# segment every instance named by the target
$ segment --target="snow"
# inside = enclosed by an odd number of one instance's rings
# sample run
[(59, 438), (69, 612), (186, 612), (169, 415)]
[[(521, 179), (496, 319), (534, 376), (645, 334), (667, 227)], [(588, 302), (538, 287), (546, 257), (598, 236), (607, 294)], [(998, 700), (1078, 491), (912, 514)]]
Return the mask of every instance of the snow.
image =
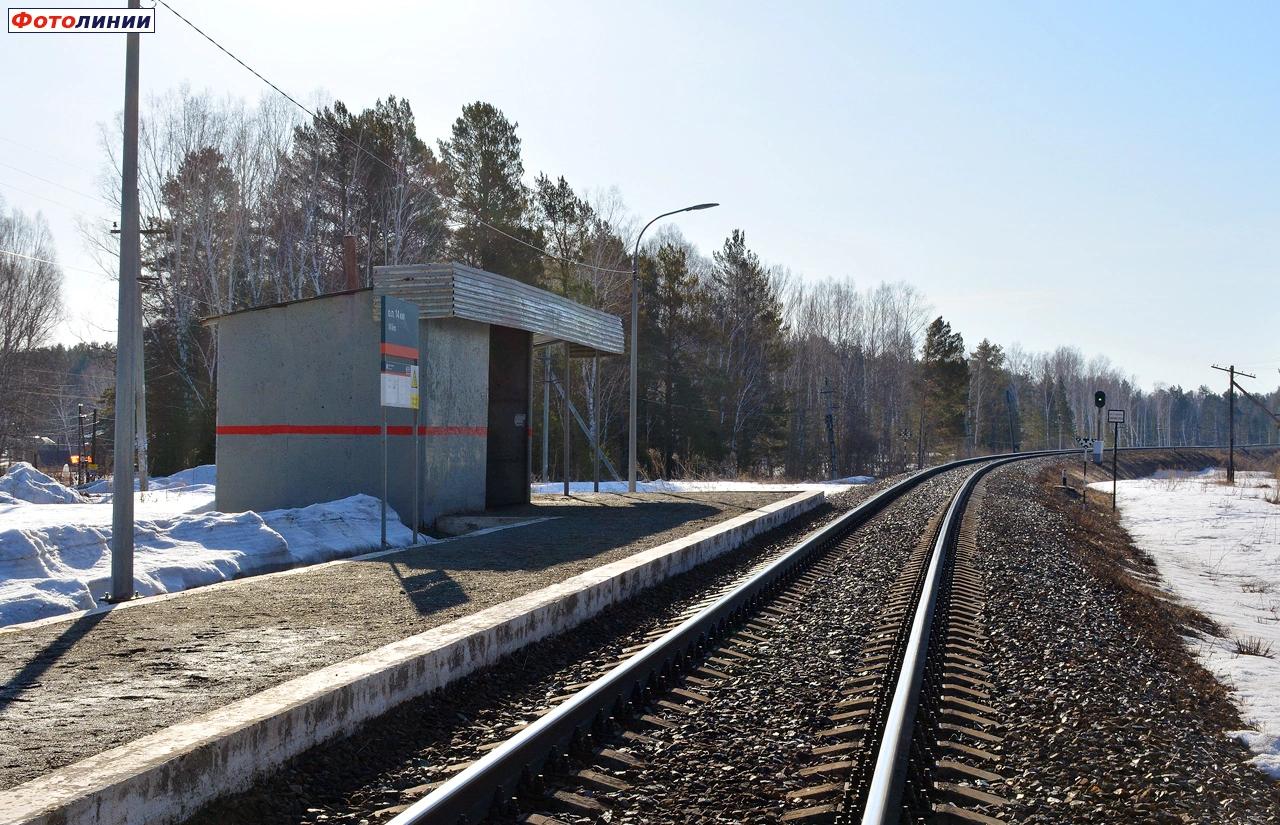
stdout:
[[(1231, 732), (1255, 753), (1250, 763), (1271, 776), (1280, 779), (1280, 505), (1267, 500), (1278, 496), (1276, 479), (1260, 472), (1237, 472), (1235, 486), (1226, 485), (1224, 472), (1211, 470), (1196, 475), (1119, 481), (1117, 500), (1122, 523), (1140, 547), (1152, 555), (1170, 591), (1180, 600), (1200, 610), (1222, 628), (1223, 636), (1186, 639), (1200, 662), (1233, 690), (1233, 700), (1250, 729)], [(1270, 650), (1270, 657), (1238, 652), (1237, 641)], [(1109, 493), (1111, 482), (1101, 482), (1090, 486)]]
[[(216, 484), (216, 465), (201, 465), (197, 467), (186, 469), (167, 477), (149, 478), (149, 490), (155, 491), (180, 489), (207, 486), (211, 493)], [(92, 493), (111, 493), (113, 488), (110, 479), (104, 479), (85, 486), (82, 491)], [(134, 477), (134, 491), (140, 490), (140, 480)]]
[(5, 503), (8, 498), (38, 504), (55, 504), (76, 503), (85, 501), (84, 497), (71, 488), (67, 487), (36, 469), (28, 462), (16, 462), (0, 478), (0, 503)]
[[(171, 593), (221, 581), (357, 555), (380, 548), (380, 502), (365, 495), (295, 509), (228, 514), (215, 511), (216, 467), (206, 465), (150, 480), (148, 493), (135, 492), (135, 586), (141, 595)], [(85, 487), (86, 497), (21, 463), (0, 480), (0, 627), (94, 607), (110, 585), (111, 484), (104, 480)], [(659, 481), (638, 483), (640, 491), (661, 492), (843, 490), (875, 480), (864, 475), (828, 482), (786, 484), (734, 481)], [(392, 511), (388, 511), (388, 542), (395, 547), (409, 545), (412, 534)], [(533, 492), (560, 493), (563, 484), (533, 484)], [(626, 492), (625, 482), (601, 483), (602, 492)], [(591, 492), (591, 482), (574, 482), (572, 492)]]
[[(637, 492), (705, 492), (804, 491), (820, 490), (834, 493), (843, 492), (851, 486), (872, 483), (876, 478), (869, 476), (853, 476), (826, 482), (782, 483), (722, 480), (718, 481), (700, 481), (688, 480), (637, 482)], [(530, 488), (534, 494), (563, 494), (563, 482), (533, 483)], [(607, 482), (601, 481), (600, 492), (615, 493), (627, 493), (627, 482)], [(589, 493), (593, 491), (593, 482), (574, 481), (570, 483), (570, 493)]]
[[(153, 480), (151, 493), (135, 493), (135, 574), (137, 591), (144, 595), (174, 592), (239, 577), (361, 554), (380, 548), (380, 501), (365, 494), (301, 508), (230, 514), (213, 512), (214, 489), (210, 467), (204, 467)], [(0, 626), (96, 607), (98, 598), (109, 589), (112, 508), (107, 497), (55, 506), (35, 504), (0, 494)], [(413, 533), (388, 510), (388, 543), (395, 547), (410, 544)]]

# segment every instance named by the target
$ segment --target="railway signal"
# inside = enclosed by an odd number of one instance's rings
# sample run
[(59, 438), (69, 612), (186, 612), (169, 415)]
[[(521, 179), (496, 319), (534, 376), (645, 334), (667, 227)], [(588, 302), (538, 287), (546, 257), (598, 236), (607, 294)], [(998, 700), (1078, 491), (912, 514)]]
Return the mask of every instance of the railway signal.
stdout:
[(1096, 390), (1094, 394), (1094, 404), (1097, 409), (1096, 420), (1097, 431), (1096, 432), (1096, 437), (1093, 443), (1093, 460), (1095, 464), (1102, 464), (1103, 442), (1101, 411), (1106, 405), (1106, 392), (1101, 390)]

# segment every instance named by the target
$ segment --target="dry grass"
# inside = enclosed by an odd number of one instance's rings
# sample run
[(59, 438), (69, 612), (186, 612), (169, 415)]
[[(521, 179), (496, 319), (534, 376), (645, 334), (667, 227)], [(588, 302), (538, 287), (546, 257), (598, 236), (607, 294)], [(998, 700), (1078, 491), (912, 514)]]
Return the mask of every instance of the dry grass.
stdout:
[[(1159, 574), (1153, 559), (1135, 545), (1110, 509), (1110, 495), (1089, 490), (1086, 508), (1078, 499), (1063, 496), (1060, 491), (1061, 465), (1048, 467), (1041, 472), (1038, 481), (1051, 508), (1061, 513), (1068, 524), (1067, 545), (1071, 547), (1074, 555), (1100, 584), (1116, 593), (1135, 632), (1149, 639), (1190, 682), (1199, 696), (1203, 697), (1202, 711), (1225, 730), (1236, 729), (1240, 722), (1238, 715), (1228, 698), (1228, 690), (1194, 659), (1181, 638), (1190, 630), (1206, 635), (1222, 636), (1222, 629), (1203, 613), (1171, 599), (1168, 593), (1151, 583), (1159, 580)], [(1074, 473), (1071, 482), (1078, 490), (1080, 479), (1079, 462), (1071, 462)], [(1090, 467), (1090, 479), (1097, 479)]]
[(1236, 637), (1232, 639), (1235, 653), (1239, 655), (1245, 655), (1274, 658), (1272, 651), (1272, 643), (1257, 637), (1250, 636), (1246, 637)]

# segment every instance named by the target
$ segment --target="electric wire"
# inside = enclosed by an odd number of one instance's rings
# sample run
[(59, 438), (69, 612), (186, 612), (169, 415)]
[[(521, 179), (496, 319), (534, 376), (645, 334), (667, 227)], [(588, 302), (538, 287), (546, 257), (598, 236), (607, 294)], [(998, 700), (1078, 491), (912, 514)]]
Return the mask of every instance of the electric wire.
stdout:
[(54, 181), (50, 179), (5, 162), (0, 161), (0, 167), (4, 167), (77, 195), (107, 205), (114, 209), (119, 209), (118, 204), (113, 204), (100, 196), (90, 194)]
[(66, 265), (53, 260), (31, 256), (9, 250), (0, 249), (0, 254), (3, 254), (36, 262), (48, 264), (62, 268), (100, 276), (102, 273), (78, 267)]

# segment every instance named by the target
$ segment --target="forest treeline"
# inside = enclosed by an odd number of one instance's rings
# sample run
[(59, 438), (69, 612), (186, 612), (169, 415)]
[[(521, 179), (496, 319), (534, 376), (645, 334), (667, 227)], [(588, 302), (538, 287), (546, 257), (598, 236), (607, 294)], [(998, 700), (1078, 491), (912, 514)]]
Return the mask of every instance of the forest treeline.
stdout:
[[(162, 473), (213, 460), (217, 342), (201, 319), (243, 308), (312, 296), (342, 288), (341, 238), (355, 234), (361, 274), (367, 284), (374, 266), (453, 259), (524, 281), (625, 317), (629, 313), (630, 247), (638, 227), (617, 192), (579, 189), (555, 173), (526, 174), (517, 124), (487, 102), (465, 105), (448, 134), (432, 142), (419, 136), (409, 102), (391, 96), (360, 112), (335, 101), (307, 119), (273, 98), (254, 104), (181, 90), (151, 101), (143, 114), (140, 181), (144, 240), (144, 311), (152, 472)], [(669, 477), (724, 475), (801, 478), (882, 475), (960, 455), (1072, 446), (1077, 435), (1093, 433), (1097, 388), (1129, 414), (1122, 445), (1202, 445), (1226, 441), (1226, 388), (1140, 387), (1119, 367), (1070, 347), (1037, 354), (954, 329), (907, 283), (859, 285), (849, 278), (802, 279), (752, 245), (749, 229), (736, 229), (707, 255), (668, 224), (647, 237), (641, 252), (639, 449), (642, 475)], [(605, 454), (625, 474), (627, 396), (625, 358), (602, 359), (597, 388), (589, 360), (569, 363), (571, 399), (585, 419), (598, 421)], [(543, 421), (541, 382), (549, 381), (549, 449), (543, 457), (540, 432), (535, 433), (534, 472), (561, 476), (559, 392), (567, 368), (558, 349), (535, 359), (535, 430)], [(1262, 410), (1240, 399), (1238, 441), (1275, 441), (1275, 428)], [(590, 477), (591, 465), (584, 433), (574, 427), (574, 477)], [(115, 134), (102, 141), (111, 159), (102, 190), (116, 198)], [(114, 235), (90, 238), (113, 257)], [(1274, 410), (1280, 390), (1258, 397)]]

